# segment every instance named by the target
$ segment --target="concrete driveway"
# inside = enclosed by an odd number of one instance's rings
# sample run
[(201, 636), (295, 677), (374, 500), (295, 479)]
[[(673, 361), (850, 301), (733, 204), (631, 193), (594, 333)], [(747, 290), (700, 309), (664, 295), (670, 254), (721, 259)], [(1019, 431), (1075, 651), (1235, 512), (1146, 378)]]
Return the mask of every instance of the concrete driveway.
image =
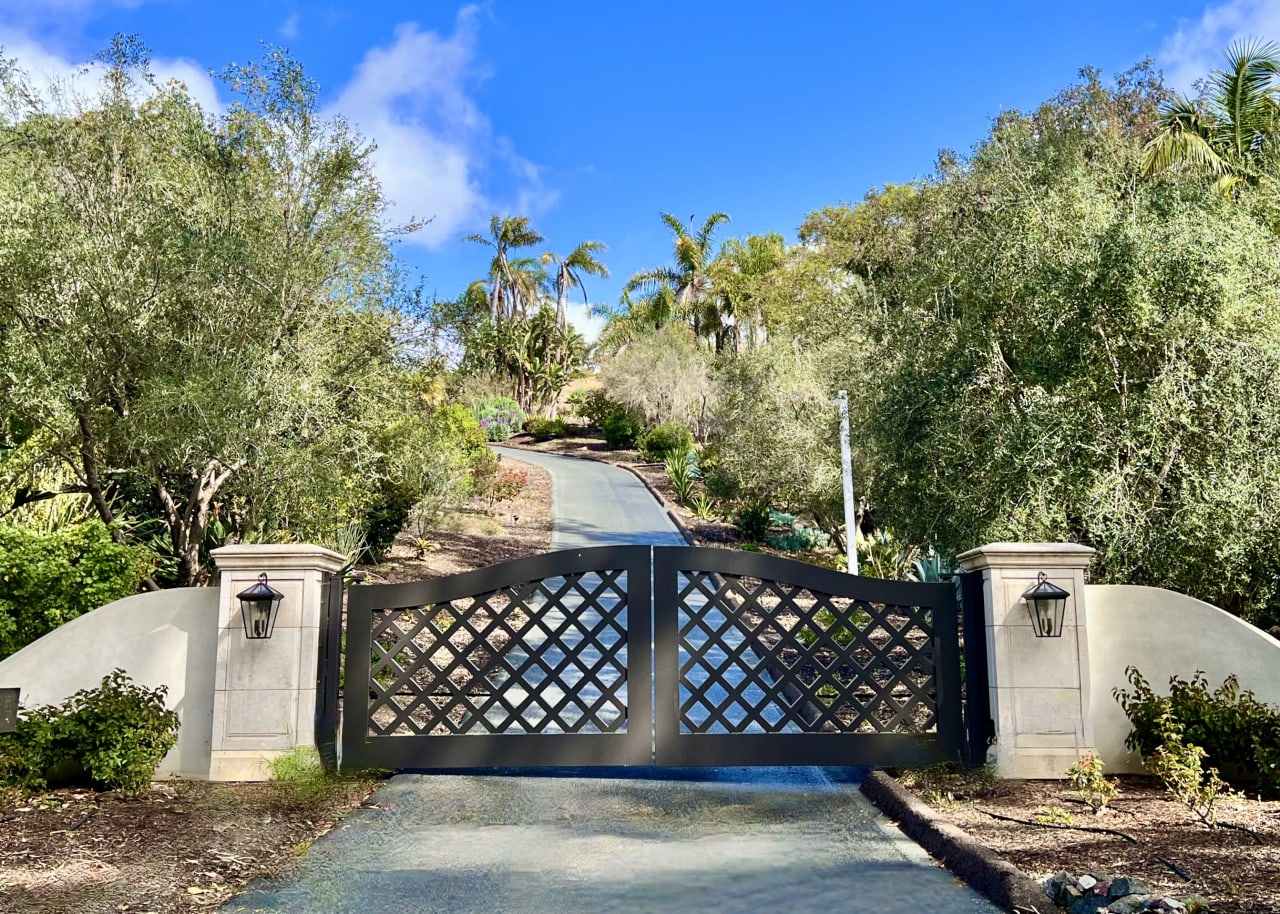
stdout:
[[(256, 884), (223, 907), (224, 912), (291, 912), (295, 914), (417, 914), (552, 914), (725, 912), (795, 914), (871, 911), (889, 914), (995, 912), (999, 909), (942, 869), (879, 814), (858, 791), (859, 770), (803, 767), (684, 770), (648, 768), (397, 775), (307, 853), (296, 869), (281, 878)], [(684, 545), (684, 540), (642, 483), (623, 469), (550, 455), (499, 451), (549, 469), (554, 480), (553, 550), (611, 544)]]

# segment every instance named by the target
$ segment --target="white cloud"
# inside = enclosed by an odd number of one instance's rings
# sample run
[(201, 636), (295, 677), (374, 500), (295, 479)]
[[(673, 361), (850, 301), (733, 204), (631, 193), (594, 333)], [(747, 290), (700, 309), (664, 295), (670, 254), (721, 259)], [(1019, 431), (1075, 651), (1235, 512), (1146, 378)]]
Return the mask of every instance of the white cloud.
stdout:
[[(93, 60), (73, 61), (22, 32), (0, 26), (0, 56), (13, 59), (30, 80), (32, 87), (47, 99), (54, 100), (56, 107), (73, 106), (78, 102), (91, 103), (101, 92), (105, 66)], [(152, 74), (161, 86), (174, 79), (184, 84), (190, 94), (207, 112), (216, 113), (222, 109), (214, 82), (205, 68), (194, 61), (183, 58), (158, 58), (151, 61)]]
[(1280, 40), (1280, 0), (1226, 0), (1206, 7), (1199, 19), (1181, 20), (1176, 31), (1165, 39), (1158, 55), (1158, 61), (1164, 70), (1167, 83), (1180, 90), (1190, 91), (1194, 82), (1223, 65), (1223, 53), (1233, 41), (1244, 39)]
[[(405, 223), (412, 218), (433, 220), (407, 240), (433, 248), (456, 242), (465, 231), (481, 229), (492, 212), (517, 212), (534, 216), (553, 203), (556, 195), (545, 188), (538, 167), (519, 156), (505, 138), (495, 135), (492, 126), (470, 95), (472, 85), (485, 75), (474, 63), (478, 8), (470, 5), (459, 12), (454, 33), (446, 37), (435, 31), (423, 31), (414, 23), (399, 24), (390, 45), (370, 49), (325, 113), (343, 115), (375, 142), (374, 167), (392, 204), (391, 221)], [(515, 189), (501, 196), (485, 191), (484, 180), (496, 174)]]
[(582, 335), (588, 344), (592, 344), (598, 340), (606, 322), (605, 318), (592, 315), (588, 306), (581, 302), (571, 302), (567, 305), (566, 316), (569, 324)]
[(299, 32), (299, 14), (295, 13), (288, 17), (280, 27), (278, 31), (281, 36), (287, 39), (292, 39), (297, 37)]

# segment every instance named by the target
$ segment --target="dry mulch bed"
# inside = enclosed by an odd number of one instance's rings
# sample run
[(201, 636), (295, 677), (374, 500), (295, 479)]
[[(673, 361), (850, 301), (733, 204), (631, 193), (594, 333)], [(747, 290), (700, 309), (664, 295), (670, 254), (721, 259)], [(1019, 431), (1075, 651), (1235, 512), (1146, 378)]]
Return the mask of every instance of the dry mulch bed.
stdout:
[(287, 800), (268, 784), (215, 784), (200, 782), (157, 783), (139, 798), (81, 790), (56, 790), (23, 799), (11, 798), (0, 815), (0, 909), (17, 914), (120, 914), (124, 912), (167, 914), (214, 910), (252, 877), (273, 874), (290, 864), (311, 842), (364, 800), (373, 784), (356, 781), (322, 801), (308, 804)]
[[(1120, 794), (1103, 814), (1096, 816), (1060, 781), (1005, 781), (983, 788), (911, 784), (917, 795), (951, 822), (1037, 880), (1064, 870), (1075, 876), (1086, 874), (1139, 877), (1155, 890), (1179, 897), (1196, 894), (1208, 899), (1215, 914), (1280, 914), (1280, 801), (1238, 798), (1220, 803), (1219, 821), (1228, 825), (1210, 830), (1168, 794), (1156, 779), (1122, 776)], [(1066, 810), (1080, 829), (1041, 826), (1035, 820), (1054, 807)]]
[(420, 549), (414, 536), (407, 532), (400, 534), (383, 564), (358, 569), (367, 574), (370, 582), (398, 583), (446, 576), (546, 551), (551, 539), (551, 477), (544, 469), (504, 457), (502, 467), (527, 472), (527, 485), (516, 498), (491, 505), (481, 499), (473, 498), (434, 529), (425, 531), (426, 551)]
[[(288, 867), (317, 838), (368, 797), (372, 782), (354, 782), (316, 804), (290, 801), (269, 784), (223, 784), (170, 781), (155, 784), (139, 798), (81, 790), (55, 790), (24, 798), (16, 793), (0, 794), (0, 911), (10, 914), (177, 914), (214, 910), (254, 877), (275, 874)], [(529, 482), (518, 497), (492, 506), (474, 501), (426, 534), (431, 547), (423, 554), (412, 536), (402, 533), (387, 562), (369, 569), (371, 580), (398, 582), (443, 576), (545, 551), (550, 541), (551, 482), (545, 470), (522, 464)]]

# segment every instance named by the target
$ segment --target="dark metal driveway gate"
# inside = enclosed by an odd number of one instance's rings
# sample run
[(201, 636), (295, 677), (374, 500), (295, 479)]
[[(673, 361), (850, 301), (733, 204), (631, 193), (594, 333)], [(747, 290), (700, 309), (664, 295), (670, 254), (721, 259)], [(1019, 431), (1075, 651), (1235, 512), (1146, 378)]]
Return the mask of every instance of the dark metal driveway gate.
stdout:
[(342, 746), (342, 767), (435, 768), (573, 765), (914, 765), (964, 757), (956, 588), (951, 585), (894, 582), (850, 576), (771, 556), (717, 549), (620, 546), (567, 551), (509, 562), (453, 577), (409, 584), (352, 587), (349, 591)]

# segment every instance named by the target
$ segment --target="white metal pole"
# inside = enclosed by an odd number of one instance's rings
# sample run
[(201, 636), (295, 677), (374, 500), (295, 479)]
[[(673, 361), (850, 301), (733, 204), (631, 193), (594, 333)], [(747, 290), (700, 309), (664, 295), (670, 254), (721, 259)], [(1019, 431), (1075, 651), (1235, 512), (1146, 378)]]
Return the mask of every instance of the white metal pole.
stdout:
[(857, 526), (853, 489), (848, 402), (847, 391), (841, 389), (836, 400), (839, 406), (840, 418), (840, 438), (845, 529), (848, 573), (858, 575), (858, 561), (856, 548)]

